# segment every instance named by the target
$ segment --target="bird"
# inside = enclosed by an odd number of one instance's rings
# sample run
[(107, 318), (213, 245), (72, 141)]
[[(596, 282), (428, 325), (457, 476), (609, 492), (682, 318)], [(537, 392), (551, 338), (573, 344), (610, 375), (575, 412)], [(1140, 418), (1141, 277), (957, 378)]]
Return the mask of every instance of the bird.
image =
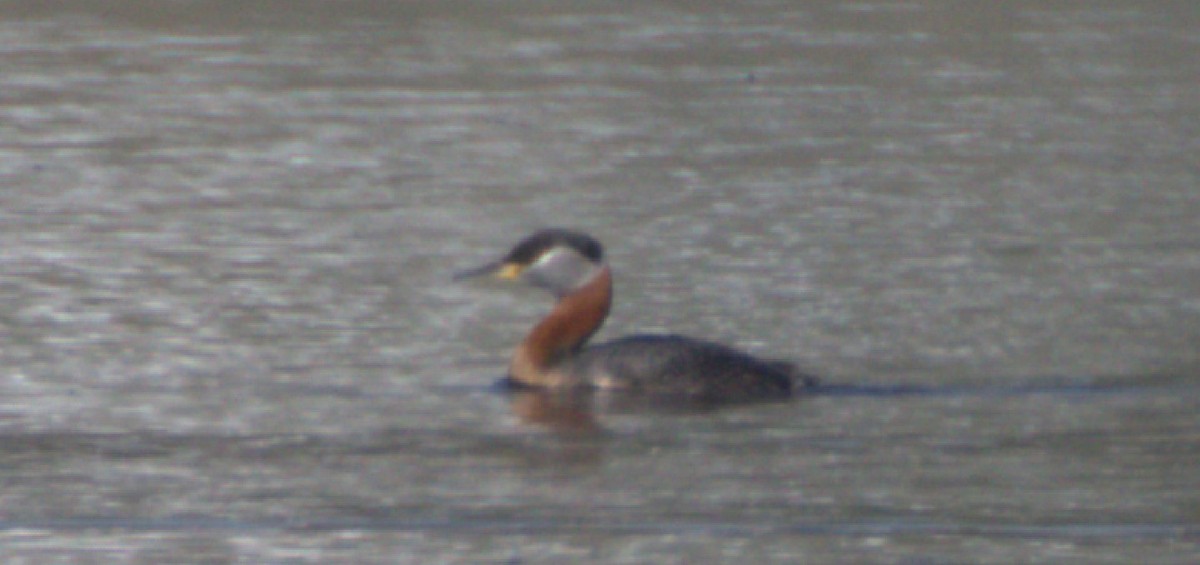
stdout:
[(499, 259), (454, 275), (455, 282), (489, 275), (506, 281), (523, 281), (552, 293), (557, 301), (552, 310), (531, 329), (512, 354), (505, 383), (511, 386), (551, 391), (603, 390), (632, 395), (714, 404), (785, 398), (816, 388), (818, 380), (787, 361), (763, 359), (721, 343), (674, 334), (637, 334), (590, 346), (588, 342), (606, 320), (613, 302), (613, 273), (605, 258), (603, 246), (593, 237), (581, 231), (562, 228), (544, 228), (524, 238)]

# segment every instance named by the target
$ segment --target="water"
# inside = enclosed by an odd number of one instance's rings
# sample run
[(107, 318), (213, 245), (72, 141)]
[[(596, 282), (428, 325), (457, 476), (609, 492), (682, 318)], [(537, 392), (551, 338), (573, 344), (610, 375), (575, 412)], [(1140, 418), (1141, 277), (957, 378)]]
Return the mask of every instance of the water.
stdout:
[[(1200, 553), (1196, 464), (1200, 433), (1200, 194), (1198, 190), (1200, 13), (1188, 3), (999, 4), (969, 8), (943, 2), (708, 5), (574, 3), (362, 2), (232, 5), (220, 2), (6, 3), (0, 28), (0, 561), (19, 562), (471, 562), (964, 561), (1193, 562)], [(678, 331), (796, 360), (828, 383), (812, 398), (716, 411), (572, 410), (494, 391), (509, 349), (549, 302), (535, 291), (449, 282), (450, 273), (494, 257), (530, 230), (547, 225), (578, 226), (605, 241), (617, 276), (617, 306), (600, 339), (637, 331)]]

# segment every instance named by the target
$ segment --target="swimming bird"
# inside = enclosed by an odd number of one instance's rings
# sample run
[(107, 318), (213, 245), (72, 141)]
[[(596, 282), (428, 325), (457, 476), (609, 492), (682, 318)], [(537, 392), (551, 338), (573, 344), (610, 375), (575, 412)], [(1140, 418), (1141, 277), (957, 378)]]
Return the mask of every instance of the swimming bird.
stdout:
[(455, 281), (488, 275), (507, 280), (522, 280), (553, 293), (557, 300), (553, 309), (526, 336), (512, 354), (507, 377), (512, 385), (553, 390), (597, 389), (707, 403), (723, 403), (786, 397), (816, 385), (817, 380), (786, 361), (761, 359), (727, 345), (679, 335), (633, 335), (596, 345), (587, 346), (588, 339), (599, 329), (609, 314), (613, 297), (613, 276), (600, 243), (588, 234), (567, 229), (555, 228), (540, 230), (522, 240), (501, 259), (455, 275)]

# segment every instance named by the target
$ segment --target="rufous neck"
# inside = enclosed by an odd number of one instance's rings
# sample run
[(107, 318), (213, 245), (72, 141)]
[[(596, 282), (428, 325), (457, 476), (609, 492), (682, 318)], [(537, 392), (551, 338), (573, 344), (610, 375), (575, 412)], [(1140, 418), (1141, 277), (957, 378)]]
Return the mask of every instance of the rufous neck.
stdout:
[(556, 364), (576, 351), (600, 328), (609, 313), (612, 299), (612, 275), (608, 266), (601, 266), (590, 280), (572, 292), (560, 298), (551, 312), (534, 327), (515, 351), (510, 367), (510, 377), (521, 383), (538, 386), (556, 386), (566, 384), (569, 380), (569, 375), (563, 375), (553, 370)]

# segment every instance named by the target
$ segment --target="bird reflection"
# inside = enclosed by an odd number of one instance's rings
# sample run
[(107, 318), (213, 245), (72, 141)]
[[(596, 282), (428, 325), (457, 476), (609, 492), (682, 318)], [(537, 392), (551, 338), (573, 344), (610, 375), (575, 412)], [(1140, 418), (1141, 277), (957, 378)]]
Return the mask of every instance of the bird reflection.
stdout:
[(529, 387), (510, 391), (510, 406), (514, 415), (523, 423), (545, 427), (557, 432), (583, 434), (598, 433), (601, 429), (591, 408), (589, 400), (585, 395)]

